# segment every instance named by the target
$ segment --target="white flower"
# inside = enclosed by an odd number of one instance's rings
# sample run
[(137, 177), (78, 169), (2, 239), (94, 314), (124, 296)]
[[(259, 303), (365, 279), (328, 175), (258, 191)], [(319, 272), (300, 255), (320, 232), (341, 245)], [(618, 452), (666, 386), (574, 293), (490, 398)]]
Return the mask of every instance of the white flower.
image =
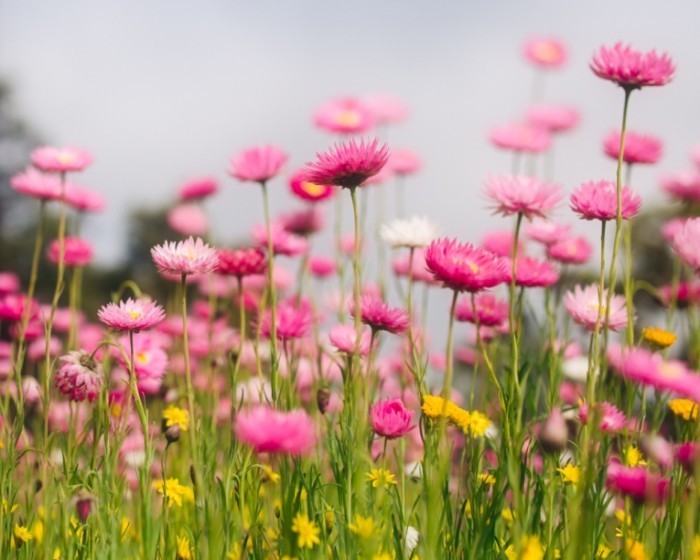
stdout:
[(562, 371), (565, 377), (574, 381), (585, 383), (587, 381), (588, 363), (588, 356), (577, 356), (579, 357), (570, 358), (563, 361), (562, 366)]
[(437, 237), (438, 233), (437, 228), (426, 217), (415, 216), (407, 219), (397, 219), (387, 224), (382, 225), (380, 231), (380, 235), (385, 242), (396, 248), (402, 247), (413, 248), (425, 247), (431, 241)]
[(417, 546), (420, 538), (420, 536), (416, 528), (412, 526), (407, 526), (405, 533), (405, 556), (410, 558), (412, 553)]
[(421, 478), (423, 473), (422, 463), (417, 461), (415, 462), (407, 463), (405, 466), (405, 471), (406, 475), (412, 478), (417, 480)]

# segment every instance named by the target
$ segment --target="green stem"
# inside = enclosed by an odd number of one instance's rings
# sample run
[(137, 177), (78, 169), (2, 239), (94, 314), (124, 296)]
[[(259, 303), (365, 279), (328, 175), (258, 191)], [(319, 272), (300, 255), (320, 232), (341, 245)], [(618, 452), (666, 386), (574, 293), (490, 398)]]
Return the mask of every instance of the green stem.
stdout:
[(270, 314), (271, 319), (270, 326), (270, 355), (271, 361), (270, 368), (272, 400), (277, 406), (280, 395), (280, 386), (277, 339), (277, 330), (276, 301), (277, 297), (274, 279), (274, 250), (271, 229), (271, 221), (267, 185), (264, 181), (260, 183), (262, 188), (264, 213), (267, 237), (268, 261), (268, 286)]

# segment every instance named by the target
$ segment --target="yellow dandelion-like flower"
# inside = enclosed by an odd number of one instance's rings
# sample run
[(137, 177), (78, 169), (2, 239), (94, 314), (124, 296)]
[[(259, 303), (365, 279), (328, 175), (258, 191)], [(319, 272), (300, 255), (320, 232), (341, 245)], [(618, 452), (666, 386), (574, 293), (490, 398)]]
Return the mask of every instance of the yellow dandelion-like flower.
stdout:
[(612, 553), (612, 549), (602, 543), (600, 543), (597, 549), (596, 554), (596, 558), (603, 560), (604, 560), (610, 557)]
[(274, 484), (278, 484), (280, 482), (281, 478), (280, 474), (276, 472), (268, 465), (262, 465), (263, 472), (265, 477), (263, 482), (270, 482)]
[(669, 347), (674, 344), (677, 338), (675, 334), (656, 327), (645, 327), (642, 331), (642, 337), (649, 345), (656, 349), (664, 349)]
[(310, 520), (308, 516), (300, 512), (296, 514), (293, 520), (292, 529), (298, 536), (297, 545), (301, 548), (313, 548), (315, 545), (320, 543), (320, 537), (319, 539), (320, 530), (314, 521)]
[(505, 553), (508, 560), (543, 560), (544, 558), (545, 550), (538, 537), (533, 535), (523, 537), (520, 555), (517, 555), (512, 545), (510, 545), (506, 548)]
[(164, 411), (163, 409), (162, 417), (166, 427), (169, 428), (175, 425), (178, 425), (182, 431), (187, 431), (189, 426), (189, 414), (188, 410), (177, 407), (171, 404)]
[(52, 557), (52, 560), (60, 560), (61, 558), (61, 552), (60, 548), (56, 547), (54, 550)]
[(638, 448), (631, 444), (624, 449), (623, 457), (625, 464), (630, 467), (642, 466), (646, 466), (648, 463), (644, 460), (642, 455)]
[(371, 468), (369, 472), (366, 475), (367, 481), (370, 482), (373, 488), (385, 487), (397, 484), (395, 475), (386, 469)]
[(644, 545), (640, 541), (636, 541), (632, 539), (627, 539), (625, 542), (625, 549), (627, 553), (629, 560), (649, 560), (645, 550)]
[(693, 539), (693, 551), (692, 556), (693, 560), (700, 560), (700, 535), (696, 535)]
[(693, 401), (686, 399), (673, 399), (668, 402), (668, 406), (675, 415), (680, 417), (687, 421), (695, 421), (698, 417), (698, 404)]
[(13, 534), (15, 538), (22, 543), (26, 543), (30, 541), (34, 538), (32, 533), (26, 526), (15, 524), (13, 530)]
[(348, 525), (349, 530), (365, 540), (371, 538), (374, 533), (376, 526), (374, 519), (371, 517), (364, 517), (358, 514), (355, 517), (355, 522)]
[(504, 508), (501, 512), (501, 516), (508, 525), (512, 523), (515, 516), (515, 515), (514, 511), (510, 508)]
[(241, 547), (239, 543), (235, 543), (231, 551), (227, 553), (226, 558), (228, 560), (242, 560), (242, 554)]
[(478, 475), (478, 479), (482, 484), (492, 486), (496, 483), (496, 479), (494, 475), (490, 473), (481, 473)]
[(470, 435), (477, 437), (482, 437), (491, 424), (491, 422), (486, 415), (480, 412), (476, 411), (472, 411), (470, 414), (470, 420), (468, 428)]
[(580, 479), (581, 473), (579, 467), (569, 463), (562, 468), (558, 468), (557, 470), (561, 475), (562, 481), (576, 486)]
[(470, 427), (471, 423), (471, 413), (449, 402), (447, 411), (448, 413), (448, 419), (461, 429), (466, 435)]
[(153, 482), (153, 488), (160, 494), (166, 496), (168, 508), (174, 506), (172, 505), (182, 506), (183, 500), (194, 503), (194, 493), (192, 487), (182, 485), (176, 478), (170, 478), (164, 481), (162, 480)]
[(446, 404), (444, 399), (441, 397), (433, 395), (425, 395), (423, 401), (421, 408), (423, 414), (432, 419), (436, 419), (444, 415), (449, 416), (451, 411), (455, 406), (452, 402), (448, 401)]
[(177, 560), (193, 560), (194, 557), (191, 544), (187, 537), (185, 535), (176, 537), (177, 549)]
[(32, 526), (32, 534), (34, 538), (37, 542), (42, 542), (44, 534), (44, 525), (41, 519), (36, 519)]

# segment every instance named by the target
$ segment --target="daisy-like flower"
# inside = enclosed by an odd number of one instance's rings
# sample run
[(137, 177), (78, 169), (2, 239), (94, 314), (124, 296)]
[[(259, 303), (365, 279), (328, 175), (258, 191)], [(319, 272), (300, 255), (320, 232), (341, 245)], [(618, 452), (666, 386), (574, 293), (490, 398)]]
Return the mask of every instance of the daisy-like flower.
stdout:
[(303, 180), (318, 184), (324, 184), (333, 185), (345, 188), (355, 188), (360, 186), (369, 178), (377, 174), (387, 163), (389, 156), (389, 150), (387, 144), (379, 146), (379, 140), (375, 138), (371, 141), (362, 140), (358, 143), (353, 139), (341, 144), (336, 144), (326, 152), (317, 153), (317, 161), (307, 163), (303, 173)]
[(556, 469), (561, 475), (562, 481), (566, 484), (571, 484), (575, 486), (579, 483), (581, 474), (580, 468), (576, 466), (569, 463), (565, 467)]
[(315, 521), (310, 520), (308, 516), (300, 512), (298, 512), (293, 520), (292, 527), (292, 531), (298, 535), (297, 540), (297, 546), (302, 549), (307, 548), (312, 549), (316, 544), (320, 544), (320, 528), (316, 525)]
[(102, 365), (95, 360), (93, 356), (82, 350), (70, 352), (60, 358), (63, 364), (55, 374), (54, 381), (57, 389), (73, 401), (78, 402), (86, 400), (93, 402), (98, 395), (103, 382), (103, 374)]
[(356, 513), (354, 523), (348, 524), (349, 530), (363, 539), (370, 539), (374, 534), (376, 530), (376, 523), (372, 517), (364, 517)]
[(475, 299), (475, 309), (472, 305), (471, 299), (464, 299), (458, 302), (455, 309), (455, 320), (460, 321), (474, 323), (478, 322), (480, 326), (496, 326), (500, 325), (507, 320), (509, 309), (508, 302), (499, 299), (494, 295), (490, 293), (484, 293), (479, 295)]
[[(657, 137), (650, 135), (636, 133), (632, 131), (626, 131), (623, 155), (623, 161), (629, 164), (653, 164), (658, 162), (662, 156), (663, 148), (663, 142)], [(608, 156), (616, 161), (619, 159), (619, 155), (621, 135), (619, 131), (613, 131), (605, 137), (603, 144), (604, 153)]]
[(194, 558), (193, 553), (193, 549), (192, 545), (190, 541), (185, 535), (181, 535), (176, 537), (176, 556), (177, 560), (191, 560)]
[(395, 475), (386, 469), (372, 467), (366, 475), (367, 482), (370, 482), (373, 488), (384, 488), (390, 485), (396, 485), (397, 483)]
[(19, 546), (32, 540), (33, 540), (34, 536), (33, 532), (23, 525), (15, 524), (13, 528), (13, 534)]
[(535, 105), (528, 110), (526, 114), (526, 121), (532, 126), (542, 128), (551, 132), (562, 132), (570, 130), (576, 127), (580, 119), (579, 112), (574, 108), (566, 106), (556, 105)]
[(662, 178), (661, 183), (662, 188), (671, 196), (683, 202), (689, 202), (693, 203), (700, 202), (700, 173), (696, 172), (689, 172), (685, 171), (674, 175), (668, 175)]
[(304, 180), (303, 173), (299, 171), (290, 178), (289, 185), (291, 191), (294, 195), (303, 200), (312, 203), (317, 203), (331, 198), (335, 193), (335, 189), (330, 185), (321, 185)]
[(579, 236), (564, 239), (550, 244), (547, 248), (547, 256), (551, 259), (566, 264), (585, 264), (590, 258), (593, 252), (593, 247), (585, 237)]
[(171, 404), (163, 410), (162, 414), (163, 424), (166, 429), (177, 425), (182, 431), (187, 431), (189, 427), (189, 422), (190, 422), (188, 410), (180, 408)]
[(184, 241), (176, 242), (166, 242), (151, 249), (151, 254), (158, 271), (164, 274), (177, 275), (199, 275), (208, 273), (216, 269), (218, 262), (217, 251), (209, 246), (200, 238), (195, 239), (191, 237)]
[(654, 503), (662, 502), (668, 497), (670, 481), (669, 479), (651, 471), (645, 467), (625, 467), (618, 463), (611, 463), (608, 467), (606, 485), (612, 492), (629, 497), (639, 503), (649, 502)]
[[(276, 335), (278, 340), (283, 341), (299, 339), (308, 335), (313, 322), (313, 318), (310, 306), (302, 301), (298, 306), (292, 302), (283, 302), (277, 307), (276, 320)], [(260, 323), (260, 335), (266, 338), (272, 337), (271, 326), (271, 313), (268, 309), (263, 316)]]
[(507, 279), (507, 268), (504, 261), (490, 252), (467, 243), (460, 243), (455, 239), (440, 238), (431, 242), (426, 249), (425, 258), (427, 267), (433, 274), (436, 280), (441, 281), (445, 286), (457, 291), (477, 292), (498, 285)]
[[(295, 256), (305, 253), (309, 247), (309, 242), (305, 238), (290, 232), (286, 230), (284, 224), (279, 221), (270, 222), (270, 236), (272, 240), (272, 250), (275, 255)], [(257, 224), (253, 226), (252, 236), (254, 242), (262, 248), (269, 249), (268, 229), (265, 225)]]
[(624, 45), (619, 42), (611, 47), (603, 46), (594, 55), (590, 64), (591, 70), (600, 78), (614, 82), (628, 90), (638, 89), (647, 86), (663, 86), (672, 80), (675, 71), (675, 67), (671, 59), (666, 53), (658, 54), (653, 50), (645, 53), (635, 50), (629, 45)]
[(315, 113), (313, 119), (315, 125), (323, 130), (334, 133), (347, 134), (359, 134), (369, 131), (374, 125), (374, 116), (370, 108), (357, 98), (351, 97), (343, 97), (332, 100), (321, 106)]
[(141, 298), (134, 300), (130, 298), (125, 301), (120, 301), (119, 304), (110, 303), (102, 307), (98, 312), (98, 319), (103, 323), (116, 330), (140, 332), (139, 331), (153, 327), (165, 319), (165, 314), (163, 308), (152, 301)]
[(527, 226), (526, 231), (527, 236), (531, 239), (546, 246), (551, 245), (561, 240), (569, 237), (571, 227), (567, 224), (562, 224), (541, 219), (537, 219)]
[(68, 183), (65, 188), (64, 198), (66, 203), (77, 211), (82, 213), (89, 212), (99, 212), (105, 209), (106, 203), (104, 198), (100, 193), (86, 188), (80, 187), (72, 183)]
[[(627, 424), (627, 420), (624, 414), (614, 404), (607, 402), (603, 402), (596, 405), (599, 418), (599, 428), (602, 432), (609, 433), (619, 433)], [(587, 403), (584, 402), (579, 405), (579, 420), (584, 424), (588, 423), (590, 412)]]
[(615, 332), (627, 325), (627, 315), (625, 297), (620, 295), (612, 295), (607, 325), (605, 325), (606, 315), (607, 290), (604, 291), (602, 299), (603, 305), (602, 310), (599, 304), (599, 286), (593, 284), (585, 287), (578, 285), (571, 291), (567, 291), (564, 297), (564, 304), (574, 321), (590, 331), (597, 329), (602, 330), (604, 326)]
[(642, 337), (652, 348), (661, 350), (669, 347), (675, 343), (677, 337), (674, 333), (655, 327), (645, 327), (642, 331)]
[(414, 282), (422, 282), (428, 284), (433, 284), (436, 282), (431, 272), (427, 269), (425, 261), (425, 253), (424, 249), (414, 249), (412, 267), (410, 261), (410, 255), (407, 253), (397, 256), (392, 262), (392, 268), (395, 274), (400, 277), (408, 277), (410, 272)]
[[(604, 221), (617, 219), (617, 193), (615, 181), (602, 180), (604, 181), (593, 181), (581, 184), (572, 194), (570, 200), (571, 209), (586, 220), (599, 220)], [(639, 212), (642, 202), (641, 197), (633, 192), (629, 187), (623, 186), (621, 194), (621, 214), (623, 219), (629, 219), (633, 217)]]
[(679, 229), (674, 237), (672, 244), (672, 249), (686, 265), (692, 268), (698, 273), (700, 270), (700, 218), (689, 218)]
[(192, 203), (179, 204), (170, 210), (167, 215), (167, 220), (169, 227), (181, 235), (194, 236), (205, 235), (209, 228), (207, 214), (200, 205)]
[(547, 38), (535, 37), (526, 41), (523, 47), (523, 54), (527, 60), (537, 66), (544, 68), (559, 68), (566, 62), (567, 56), (567, 50), (563, 42), (555, 38)]
[[(517, 259), (515, 285), (521, 287), (548, 287), (554, 285), (559, 279), (559, 273), (549, 261), (541, 261), (532, 257), (520, 256)], [(507, 274), (506, 283), (510, 283), (512, 279), (512, 259), (506, 259), (507, 265)]]
[(46, 146), (35, 149), (31, 155), (32, 164), (40, 170), (50, 172), (64, 172), (81, 171), (91, 164), (93, 160), (92, 155), (86, 150), (74, 147), (68, 147), (60, 148)]
[(303, 209), (280, 215), (278, 221), (284, 230), (290, 233), (304, 237), (308, 237), (323, 230), (325, 226), (325, 215), (319, 207), (308, 207)]
[(523, 214), (526, 218), (543, 217), (549, 212), (554, 209), (561, 199), (560, 188), (556, 185), (543, 182), (531, 177), (504, 175), (492, 175), (486, 179), (486, 187), (485, 194), (494, 204), (493, 208), (494, 212), (506, 216), (516, 214)]
[(218, 181), (214, 178), (210, 177), (203, 177), (190, 180), (183, 184), (180, 188), (178, 194), (180, 201), (186, 201), (201, 200), (217, 193), (219, 189)]
[(551, 137), (548, 131), (541, 128), (522, 123), (516, 123), (511, 125), (495, 127), (491, 130), (489, 137), (490, 141), (497, 147), (518, 152), (523, 152), (536, 154), (546, 151), (549, 147), (551, 143)]
[(309, 451), (316, 442), (316, 431), (312, 420), (305, 411), (301, 409), (288, 412), (277, 411), (267, 406), (257, 406), (237, 413), (234, 428), (237, 439), (243, 443), (250, 446), (258, 453), (271, 453), (295, 455), (301, 455)]
[(340, 352), (350, 355), (354, 354), (357, 346), (359, 346), (358, 350), (359, 356), (368, 356), (371, 336), (369, 330), (363, 330), (358, 340), (354, 325), (344, 324), (340, 324), (333, 327), (330, 331), (328, 336), (331, 344)]
[[(410, 322), (407, 312), (400, 308), (391, 308), (378, 297), (371, 295), (362, 295), (360, 302), (360, 313), (362, 322), (370, 326), (373, 331), (378, 331), (382, 330), (397, 334), (404, 332), (408, 327)], [(354, 316), (354, 307), (353, 302), (350, 302), (350, 314)]]
[(433, 223), (425, 217), (415, 216), (407, 219), (397, 219), (387, 224), (382, 225), (380, 231), (380, 235), (385, 242), (395, 248), (403, 247), (410, 248), (419, 248), (424, 247), (437, 236), (437, 229)]
[[(66, 237), (64, 240), (64, 262), (65, 266), (82, 267), (87, 266), (92, 261), (93, 255), (93, 248), (89, 242), (80, 238), (74, 237)], [(47, 252), (47, 256), (50, 261), (55, 264), (59, 263), (60, 251), (59, 240), (55, 240), (50, 243)]]
[(668, 406), (675, 415), (687, 421), (696, 421), (698, 417), (698, 410), (699, 406), (698, 403), (688, 399), (672, 399), (668, 401)]
[(168, 478), (168, 479), (155, 481), (153, 483), (153, 488), (160, 494), (165, 496), (168, 507), (177, 506), (179, 507), (183, 505), (183, 500), (192, 503), (194, 502), (194, 493), (192, 487), (181, 484), (177, 478)]
[(39, 171), (33, 168), (27, 168), (26, 170), (11, 177), (10, 182), (11, 187), (16, 191), (22, 194), (43, 200), (60, 200), (61, 196), (61, 183), (57, 176)]
[(263, 145), (250, 148), (244, 150), (231, 159), (228, 171), (231, 176), (245, 182), (251, 182), (264, 183), (279, 174), (282, 168), (287, 161), (288, 157), (286, 153), (277, 147), (269, 145)]
[(217, 252), (218, 258), (217, 273), (235, 276), (241, 278), (252, 275), (261, 275), (266, 271), (267, 265), (265, 254), (261, 249), (255, 248), (246, 248), (242, 249), (219, 249)]

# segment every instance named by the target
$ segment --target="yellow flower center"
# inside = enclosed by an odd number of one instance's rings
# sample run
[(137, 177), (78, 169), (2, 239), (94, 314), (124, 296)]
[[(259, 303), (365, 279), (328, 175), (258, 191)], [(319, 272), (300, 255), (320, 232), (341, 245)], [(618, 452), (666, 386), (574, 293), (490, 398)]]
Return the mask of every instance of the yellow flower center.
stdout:
[(554, 44), (546, 42), (542, 42), (536, 44), (533, 51), (536, 58), (546, 62), (553, 62), (559, 58), (559, 50)]
[(142, 314), (140, 311), (133, 310), (133, 311), (128, 312), (129, 315), (131, 319), (135, 320), (140, 318)]
[(357, 111), (351, 110), (345, 110), (338, 114), (337, 119), (337, 123), (344, 126), (349, 127), (353, 127), (357, 126), (361, 122), (361, 118)]
[(302, 190), (309, 195), (313, 197), (317, 197), (324, 193), (325, 189), (324, 185), (320, 185), (307, 181), (305, 181), (300, 184)]
[(76, 157), (74, 153), (65, 151), (61, 152), (60, 151), (58, 155), (57, 156), (57, 160), (62, 164), (70, 164), (76, 161)]

